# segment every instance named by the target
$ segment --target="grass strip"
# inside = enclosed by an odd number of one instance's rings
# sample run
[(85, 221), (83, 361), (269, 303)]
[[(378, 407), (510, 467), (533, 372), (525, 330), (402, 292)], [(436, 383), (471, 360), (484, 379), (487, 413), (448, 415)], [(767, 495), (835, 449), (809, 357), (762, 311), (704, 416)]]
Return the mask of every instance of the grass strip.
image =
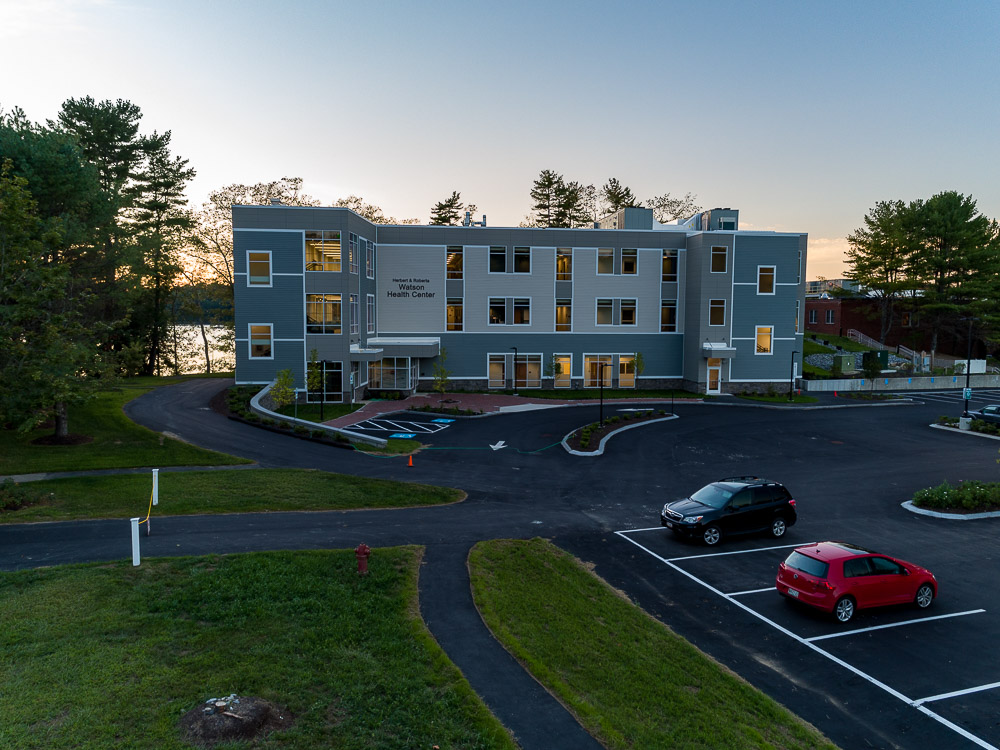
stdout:
[(440, 748), (515, 748), (513, 742), (426, 630), (417, 610), (417, 573), (422, 551), (414, 547), (374, 549), (368, 577), (357, 576), (353, 551), (268, 552), (223, 556), (146, 560), (136, 569), (128, 562), (0, 573), (0, 716), (0, 746), (23, 749), (156, 747), (161, 750), (191, 750), (181, 737), (177, 722), (183, 713), (208, 699), (233, 693), (264, 698), (288, 709), (295, 718), (292, 728), (255, 742), (227, 744), (227, 748)]
[(128, 401), (159, 386), (181, 381), (185, 378), (136, 378), (125, 381), (121, 387), (101, 392), (91, 401), (69, 407), (69, 428), (71, 433), (83, 434), (93, 438), (92, 442), (76, 445), (31, 445), (33, 439), (52, 434), (52, 429), (39, 429), (23, 435), (12, 430), (0, 430), (0, 475), (146, 466), (212, 465), (250, 463), (247, 460), (204, 449), (170, 438), (137, 425), (124, 414), (123, 407)]
[(720, 750), (835, 748), (816, 730), (621, 597), (574, 558), (542, 539), (526, 541), (498, 540), (476, 544), (469, 556), (474, 598), (482, 616), (497, 638), (537, 679), (569, 707), (590, 732), (609, 748), (670, 748), (674, 750), (716, 748)]
[(740, 398), (746, 400), (780, 404), (799, 403), (803, 404), (810, 403), (815, 403), (820, 400), (816, 397), (795, 393), (790, 401), (787, 394), (763, 394), (745, 393), (743, 394), (735, 394)]
[[(206, 513), (333, 510), (412, 507), (455, 502), (464, 496), (461, 490), (308, 470), (286, 469), (255, 469), (238, 471), (161, 472), (159, 476), (159, 503), (153, 515), (180, 515)], [(77, 519), (146, 517), (152, 486), (151, 473), (128, 475), (80, 477), (26, 483), (16, 486), (16, 493), (23, 496), (21, 507), (0, 512), (0, 523), (54, 521)], [(0, 509), (5, 507), (4, 496), (14, 494), (14, 489), (0, 484)], [(16, 508), (16, 501), (7, 505)]]

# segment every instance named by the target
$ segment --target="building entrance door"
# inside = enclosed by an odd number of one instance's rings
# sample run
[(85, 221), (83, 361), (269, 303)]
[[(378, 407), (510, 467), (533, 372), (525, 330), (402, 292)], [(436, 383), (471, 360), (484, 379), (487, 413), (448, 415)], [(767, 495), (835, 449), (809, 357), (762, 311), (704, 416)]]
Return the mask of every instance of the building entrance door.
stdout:
[(721, 378), (722, 362), (721, 358), (708, 358), (707, 363), (707, 385), (706, 394), (717, 395), (721, 393)]

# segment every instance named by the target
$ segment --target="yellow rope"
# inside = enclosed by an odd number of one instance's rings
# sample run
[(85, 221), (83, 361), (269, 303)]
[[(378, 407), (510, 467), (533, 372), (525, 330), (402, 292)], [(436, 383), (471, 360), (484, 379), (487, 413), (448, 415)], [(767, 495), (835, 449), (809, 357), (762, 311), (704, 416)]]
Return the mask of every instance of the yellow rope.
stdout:
[(148, 512), (147, 513), (147, 517), (142, 521), (138, 524), (141, 525), (148, 522), (149, 518), (151, 514), (151, 510), (153, 498), (153, 492), (151, 489), (151, 492)]

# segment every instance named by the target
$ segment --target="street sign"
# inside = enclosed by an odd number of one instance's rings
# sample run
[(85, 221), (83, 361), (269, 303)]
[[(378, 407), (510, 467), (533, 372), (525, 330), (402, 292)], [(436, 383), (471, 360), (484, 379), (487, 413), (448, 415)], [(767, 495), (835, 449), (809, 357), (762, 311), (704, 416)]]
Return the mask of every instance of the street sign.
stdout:
[(968, 387), (963, 388), (963, 400), (970, 400), (972, 397), (972, 389)]

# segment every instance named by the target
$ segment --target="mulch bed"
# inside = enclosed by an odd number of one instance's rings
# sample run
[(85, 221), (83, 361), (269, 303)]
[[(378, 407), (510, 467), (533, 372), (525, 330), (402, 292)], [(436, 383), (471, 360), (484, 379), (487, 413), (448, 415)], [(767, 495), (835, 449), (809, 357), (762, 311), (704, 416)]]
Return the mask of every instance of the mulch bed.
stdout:
[(93, 436), (78, 434), (69, 434), (65, 436), (58, 436), (54, 435), (46, 435), (35, 439), (31, 441), (31, 445), (48, 446), (72, 446), (90, 443), (94, 440)]
[(591, 431), (588, 444), (581, 448), (581, 437), (582, 427), (574, 432), (566, 440), (566, 444), (573, 450), (588, 453), (596, 452), (602, 439), (609, 434), (624, 427), (663, 418), (670, 415), (661, 414), (659, 410), (650, 410), (646, 412), (635, 412), (635, 416), (628, 418), (618, 418), (618, 421), (612, 422), (607, 418), (603, 427), (599, 427)]

